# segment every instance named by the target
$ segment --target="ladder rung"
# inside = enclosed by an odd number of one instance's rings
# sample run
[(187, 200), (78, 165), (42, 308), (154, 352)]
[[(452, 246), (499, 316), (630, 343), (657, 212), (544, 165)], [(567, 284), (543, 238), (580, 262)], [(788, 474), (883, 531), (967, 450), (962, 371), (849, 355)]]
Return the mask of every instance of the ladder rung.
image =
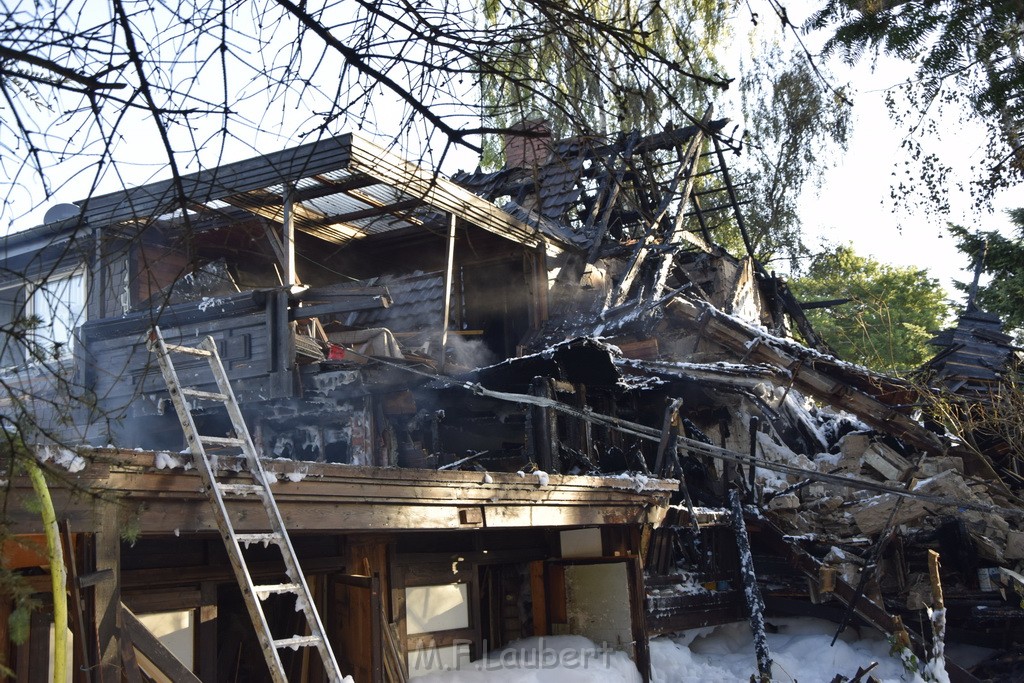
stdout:
[(186, 354), (204, 357), (209, 357), (213, 354), (205, 349), (195, 347), (165, 343), (165, 346), (168, 352)]
[(218, 489), (223, 493), (228, 493), (241, 495), (245, 495), (253, 493), (260, 494), (264, 493), (264, 487), (256, 484), (231, 484), (217, 483)]
[(201, 399), (225, 402), (229, 400), (229, 397), (225, 394), (217, 392), (209, 392), (187, 387), (180, 388), (180, 393), (183, 395)]
[(298, 593), (301, 589), (301, 585), (297, 583), (285, 583), (283, 584), (275, 584), (257, 585), (253, 586), (253, 592), (260, 600), (264, 600), (272, 594), (287, 593)]
[(246, 444), (245, 440), (235, 437), (221, 437), (205, 435), (199, 435), (198, 440), (205, 444), (224, 446), (242, 447)]
[(277, 649), (288, 648), (297, 649), (298, 647), (317, 646), (322, 642), (322, 637), (309, 635), (311, 636), (294, 636), (290, 638), (286, 638), (272, 641)]
[(260, 543), (267, 545), (272, 542), (275, 543), (281, 543), (282, 537), (278, 532), (264, 532), (262, 533), (243, 533), (235, 534), (235, 537), (239, 544), (248, 545), (254, 543)]

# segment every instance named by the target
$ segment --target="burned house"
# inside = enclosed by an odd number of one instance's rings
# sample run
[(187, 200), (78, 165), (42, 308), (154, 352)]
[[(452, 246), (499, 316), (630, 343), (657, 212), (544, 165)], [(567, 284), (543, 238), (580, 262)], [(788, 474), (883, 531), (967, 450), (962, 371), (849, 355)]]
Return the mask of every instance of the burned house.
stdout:
[[(707, 121), (646, 136), (585, 137), (528, 146), (507, 169), (443, 178), (355, 136), (343, 136), (84, 201), (66, 218), (5, 238), (3, 300), (12, 333), (4, 348), (6, 407), (12, 414), (32, 401), (31, 443), (49, 472), (67, 558), (77, 680), (116, 680), (123, 670), (180, 680), (264, 680), (262, 629), (245, 614), (254, 600), (232, 573), (237, 562), (185, 437), (206, 434), (210, 465), (230, 498), (230, 532), (253, 540), (242, 562), (263, 587), (287, 583), (260, 517), (260, 497), (240, 495), (248, 484), (247, 441), (258, 456), (340, 671), (360, 681), (397, 680), (478, 657), (521, 637), (573, 633), (628, 652), (646, 679), (650, 635), (749, 617), (751, 586), (760, 583), (767, 610), (843, 617), (922, 644), (909, 569), (932, 540), (906, 526), (961, 508), (977, 513), (957, 552), (984, 544), (1006, 546), (1021, 527), (1016, 498), (981, 457), (964, 455), (913, 415), (915, 387), (840, 361), (823, 351), (787, 287), (748, 255), (737, 258), (716, 245), (715, 232), (727, 226), (744, 234), (742, 212), (726, 166), (725, 121)], [(993, 617), (950, 618), (955, 629), (1020, 641), (1018, 612), (979, 590), (978, 574), (946, 577)], [(48, 663), (49, 617), (45, 607), (32, 613), (28, 639), (5, 658), (21, 681), (38, 677)], [(308, 637), (299, 598), (257, 590), (268, 630)], [(198, 354), (174, 362), (183, 400), (154, 357), (155, 340), (193, 349), (205, 340), (223, 364), (228, 393)], [(18, 502), (31, 490), (24, 477), (11, 476), (7, 512), (10, 545), (39, 530), (38, 517)], [(331, 680), (330, 671), (296, 641), (278, 655), (287, 680)], [(25, 551), (8, 567), (41, 594), (49, 578), (38, 555)], [(1005, 551), (993, 577), (1012, 591), (1016, 574)], [(167, 646), (153, 634), (172, 629), (184, 645)], [(882, 563), (901, 568), (877, 578)]]

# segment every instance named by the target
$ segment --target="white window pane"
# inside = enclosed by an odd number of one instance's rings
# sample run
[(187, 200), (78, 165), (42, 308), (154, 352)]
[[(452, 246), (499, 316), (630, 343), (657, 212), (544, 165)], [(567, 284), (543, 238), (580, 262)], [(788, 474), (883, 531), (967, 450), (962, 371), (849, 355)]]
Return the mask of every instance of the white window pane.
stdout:
[(62, 357), (71, 354), (74, 329), (85, 321), (85, 278), (81, 273), (69, 276), (52, 279), (36, 287), (30, 298), (29, 313), (41, 321), (36, 328), (36, 341), (50, 351), (56, 348)]
[(468, 589), (466, 584), (453, 584), (405, 588), (406, 606), (407, 633), (412, 634), (433, 632), (469, 627)]

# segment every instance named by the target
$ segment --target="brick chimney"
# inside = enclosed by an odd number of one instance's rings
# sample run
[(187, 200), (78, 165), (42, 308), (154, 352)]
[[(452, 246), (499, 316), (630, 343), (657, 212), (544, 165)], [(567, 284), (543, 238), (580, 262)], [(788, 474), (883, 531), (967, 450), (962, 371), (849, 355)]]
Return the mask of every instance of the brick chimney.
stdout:
[[(552, 134), (549, 122), (542, 119), (528, 119), (510, 127), (510, 132), (504, 134), (504, 150), (506, 162), (505, 168), (535, 168), (545, 163), (550, 155), (552, 148)], [(529, 133), (529, 135), (520, 134), (519, 131)]]

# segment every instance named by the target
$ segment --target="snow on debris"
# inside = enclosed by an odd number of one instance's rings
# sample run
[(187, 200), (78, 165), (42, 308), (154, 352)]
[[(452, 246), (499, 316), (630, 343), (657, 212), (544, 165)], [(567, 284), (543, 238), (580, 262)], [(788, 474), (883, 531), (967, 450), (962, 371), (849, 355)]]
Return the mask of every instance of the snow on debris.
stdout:
[[(828, 646), (836, 630), (836, 624), (814, 619), (778, 619), (769, 622), (778, 632), (766, 634), (773, 662), (773, 681), (780, 683), (792, 681), (831, 681), (838, 673), (851, 678), (858, 668), (877, 661), (879, 665), (870, 673), (884, 683), (922, 681), (918, 675), (906, 672), (898, 659), (889, 655), (889, 642), (866, 631), (861, 632), (861, 640), (856, 640), (853, 630), (847, 630), (832, 647)], [(684, 633), (676, 636), (655, 638), (651, 641), (652, 683), (675, 683), (681, 681), (699, 681), (703, 683), (747, 683), (756, 672), (753, 638), (748, 624), (744, 622), (718, 627), (708, 634), (709, 629), (701, 629), (696, 639)]]
[(649, 482), (656, 479), (639, 472), (624, 472), (614, 475), (601, 475), (608, 480), (620, 480), (628, 483), (629, 487), (638, 493), (646, 489)]
[(155, 468), (159, 470), (166, 469), (191, 469), (191, 462), (188, 460), (184, 460), (176, 455), (163, 451), (155, 452), (154, 463)]
[(37, 459), (41, 462), (51, 461), (56, 465), (61, 467), (71, 473), (76, 473), (84, 469), (87, 463), (86, 460), (76, 453), (66, 448), (53, 446), (48, 446), (37, 449)]
[(306, 478), (308, 471), (305, 469), (299, 469), (297, 468), (293, 470), (282, 474), (289, 481), (295, 483), (299, 482)]

